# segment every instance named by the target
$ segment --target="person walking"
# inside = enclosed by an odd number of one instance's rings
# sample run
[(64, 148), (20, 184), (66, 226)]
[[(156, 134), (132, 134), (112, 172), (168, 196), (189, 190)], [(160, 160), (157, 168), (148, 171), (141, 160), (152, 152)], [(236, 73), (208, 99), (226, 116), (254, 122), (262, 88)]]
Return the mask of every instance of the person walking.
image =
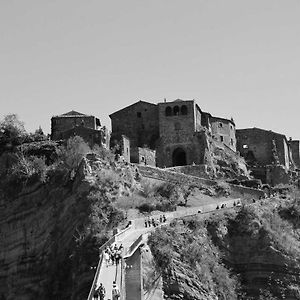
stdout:
[(112, 297), (112, 300), (119, 300), (120, 298), (120, 292), (115, 281), (113, 281)]
[(100, 300), (104, 300), (105, 298), (105, 294), (106, 292), (104, 287), (102, 283), (100, 283), (100, 287), (99, 285), (97, 292), (98, 290), (98, 294), (100, 298)]
[(105, 250), (103, 256), (104, 256), (105, 264), (106, 262), (106, 267), (110, 266), (109, 265), (110, 260), (110, 256), (108, 252)]

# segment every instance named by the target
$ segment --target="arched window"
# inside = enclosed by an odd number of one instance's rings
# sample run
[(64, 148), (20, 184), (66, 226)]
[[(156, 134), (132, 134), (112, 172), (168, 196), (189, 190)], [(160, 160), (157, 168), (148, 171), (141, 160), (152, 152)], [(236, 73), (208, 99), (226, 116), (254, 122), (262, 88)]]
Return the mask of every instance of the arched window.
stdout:
[(188, 109), (187, 111), (187, 107), (188, 106), (184, 105), (182, 106), (181, 107), (181, 114), (183, 115), (187, 115)]
[(175, 106), (173, 109), (174, 115), (179, 115), (179, 106)]
[(165, 113), (166, 116), (171, 116), (172, 114), (172, 109), (169, 105), (167, 108), (166, 106)]

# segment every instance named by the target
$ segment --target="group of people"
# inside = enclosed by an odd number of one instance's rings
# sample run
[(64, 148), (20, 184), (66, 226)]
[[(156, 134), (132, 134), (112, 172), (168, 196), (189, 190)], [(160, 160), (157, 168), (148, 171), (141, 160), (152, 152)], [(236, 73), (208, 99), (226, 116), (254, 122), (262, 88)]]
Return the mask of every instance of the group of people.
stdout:
[(110, 246), (107, 246), (103, 253), (103, 256), (107, 267), (110, 265), (114, 265), (114, 264), (118, 265), (122, 257), (123, 247), (122, 243), (118, 248), (117, 243), (113, 244), (109, 247)]
[[(106, 295), (106, 291), (102, 283), (99, 283), (101, 284), (97, 287), (96, 287), (93, 298), (96, 300), (104, 300)], [(119, 300), (120, 298), (120, 291), (115, 281), (113, 281), (112, 294), (112, 300)], [(109, 297), (107, 300), (111, 300)]]
[(145, 225), (146, 229), (148, 227), (154, 226), (153, 227), (159, 226), (159, 223), (165, 223), (167, 219), (165, 215), (160, 215), (159, 219), (155, 220), (153, 217), (151, 220), (149, 216), (146, 220), (145, 218)]

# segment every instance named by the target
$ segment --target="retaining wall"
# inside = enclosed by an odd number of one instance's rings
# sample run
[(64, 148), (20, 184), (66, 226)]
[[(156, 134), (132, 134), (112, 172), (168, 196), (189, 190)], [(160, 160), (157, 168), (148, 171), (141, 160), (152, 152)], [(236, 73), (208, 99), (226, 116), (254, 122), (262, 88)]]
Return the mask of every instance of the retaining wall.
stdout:
[[(170, 171), (163, 169), (146, 166), (138, 166), (140, 172), (142, 176), (161, 180), (169, 182), (178, 183), (185, 185), (194, 185), (197, 187), (202, 188), (204, 185), (209, 186), (214, 186), (218, 184), (218, 181), (198, 177)], [(246, 187), (232, 184), (228, 184), (230, 187), (232, 192), (236, 194), (241, 194), (239, 195), (245, 199), (259, 199), (260, 197), (264, 197), (264, 192), (261, 190)]]

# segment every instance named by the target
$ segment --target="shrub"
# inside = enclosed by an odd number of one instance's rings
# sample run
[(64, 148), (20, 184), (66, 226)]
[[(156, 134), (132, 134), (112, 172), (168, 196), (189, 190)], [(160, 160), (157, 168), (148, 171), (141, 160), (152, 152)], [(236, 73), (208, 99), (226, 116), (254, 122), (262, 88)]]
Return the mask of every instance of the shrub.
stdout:
[(141, 192), (144, 197), (149, 198), (155, 196), (158, 190), (158, 185), (154, 183), (150, 180), (146, 178), (144, 178), (140, 181), (141, 187)]
[(225, 196), (229, 195), (231, 190), (230, 186), (227, 182), (223, 181), (219, 181), (215, 187), (216, 192), (220, 195), (225, 195)]
[(4, 146), (7, 148), (12, 148), (17, 145), (19, 145), (23, 143), (27, 135), (26, 131), (24, 127), (24, 123), (17, 118), (19, 117), (15, 114), (10, 114), (5, 116), (3, 120), (0, 121), (0, 146)]
[[(212, 294), (217, 295), (220, 300), (232, 299), (237, 299), (236, 292), (238, 288), (238, 283), (236, 278), (231, 276), (230, 272), (222, 263), (218, 250), (209, 238), (201, 222), (197, 221), (192, 223), (195, 230), (191, 231), (184, 225), (176, 224), (172, 227), (158, 229), (149, 236), (148, 243), (153, 254), (157, 268), (163, 274), (163, 282), (168, 284), (164, 288), (166, 296), (170, 296), (169, 294), (175, 292), (172, 288), (172, 281), (178, 286), (178, 291), (174, 293), (178, 296), (182, 292), (185, 299), (195, 299), (200, 295), (202, 291), (212, 291)], [(192, 296), (188, 291), (194, 291)], [(179, 272), (178, 277), (176, 273), (177, 269)], [(186, 281), (180, 278), (188, 278)], [(203, 296), (208, 294), (201, 294)]]
[(29, 156), (25, 156), (23, 152), (19, 152), (16, 157), (17, 157), (17, 161), (11, 168), (11, 176), (21, 179), (28, 179), (34, 176), (35, 175), (43, 182), (45, 182), (46, 178), (47, 167), (45, 162), (45, 158), (43, 157)]
[(90, 148), (87, 143), (86, 144), (82, 138), (78, 136), (74, 136), (74, 137), (68, 139), (66, 145), (60, 147), (58, 156), (60, 160), (64, 163), (65, 167), (70, 170), (74, 170), (77, 169), (82, 159), (90, 150)]

